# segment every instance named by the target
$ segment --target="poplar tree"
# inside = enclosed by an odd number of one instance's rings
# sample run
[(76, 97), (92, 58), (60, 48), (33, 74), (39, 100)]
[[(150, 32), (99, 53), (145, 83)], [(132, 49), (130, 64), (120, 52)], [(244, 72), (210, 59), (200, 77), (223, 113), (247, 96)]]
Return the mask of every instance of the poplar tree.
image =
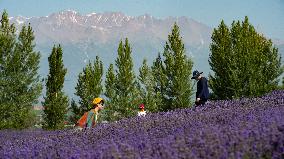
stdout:
[[(114, 75), (115, 75), (115, 79), (113, 79), (113, 77), (112, 68), (109, 69), (106, 85), (110, 84), (106, 90), (108, 96), (108, 100), (112, 101), (112, 112), (115, 113), (111, 116), (117, 120), (126, 117), (130, 117), (134, 115), (136, 112), (139, 102), (141, 102), (139, 97), (138, 82), (136, 81), (136, 77), (133, 70), (133, 64), (131, 55), (132, 51), (132, 50), (129, 43), (127, 38), (126, 37), (124, 45), (122, 41), (120, 41), (118, 49), (118, 56), (115, 62), (116, 67)], [(111, 93), (109, 88), (113, 88), (113, 86), (115, 91)], [(113, 93), (114, 95), (115, 96), (110, 95)]]
[(13, 54), (16, 42), (16, 36), (15, 34), (16, 30), (14, 26), (9, 24), (8, 13), (4, 11), (1, 18), (0, 35), (0, 67), (0, 90), (1, 88), (0, 95), (0, 117), (2, 122), (0, 122), (0, 127), (1, 129), (5, 128), (9, 128), (13, 127), (13, 114), (12, 114), (16, 108), (16, 105), (11, 103), (13, 103), (13, 98), (8, 94), (10, 94), (14, 91), (12, 87), (11, 82), (9, 82), (10, 77), (9, 76), (10, 70), (8, 70), (9, 65), (9, 61), (11, 57)]
[[(154, 68), (162, 70), (160, 77), (161, 78), (158, 82), (160, 86), (162, 98), (163, 98), (163, 103), (162, 110), (170, 110), (178, 108), (183, 108), (188, 107), (192, 104), (191, 101), (191, 97), (193, 93), (191, 77), (192, 68), (193, 64), (192, 60), (186, 56), (186, 51), (180, 33), (178, 25), (175, 23), (173, 27), (170, 35), (168, 35), (168, 40), (164, 48), (163, 56), (164, 58), (163, 63), (156, 63), (157, 67)], [(157, 73), (157, 70), (153, 70)]]
[(139, 69), (139, 76), (138, 78), (140, 82), (141, 86), (140, 86), (142, 102), (145, 106), (145, 109), (150, 112), (156, 112), (159, 110), (159, 106), (160, 106), (162, 102), (161, 99), (160, 94), (155, 92), (155, 86), (154, 77), (151, 69), (147, 64), (147, 60), (145, 59), (144, 58), (142, 66)]
[(129, 117), (133, 115), (134, 115), (135, 111), (134, 111), (138, 104), (134, 102), (135, 98), (134, 93), (135, 89), (135, 77), (136, 79), (133, 69), (133, 64), (131, 55), (132, 51), (132, 50), (129, 43), (127, 38), (126, 37), (124, 45), (122, 41), (121, 40), (118, 49), (118, 56), (115, 62), (117, 68), (116, 71), (116, 77), (115, 84), (117, 97), (116, 99), (118, 108), (118, 112), (121, 118), (122, 117)]
[(105, 96), (109, 98), (108, 102), (109, 101), (110, 103), (113, 98), (114, 100), (116, 96), (115, 92), (116, 94), (115, 90), (116, 92), (115, 88), (116, 78), (114, 71), (114, 67), (113, 64), (110, 64), (110, 65), (107, 72), (106, 77), (105, 86), (106, 90), (105, 92)]
[(53, 47), (51, 54), (48, 58), (49, 66), (49, 72), (46, 84), (46, 95), (44, 98), (44, 102), (42, 102), (42, 103), (44, 107), (44, 121), (43, 128), (55, 130), (56, 129), (60, 129), (64, 128), (64, 123), (66, 116), (67, 110), (69, 103), (69, 102), (68, 98), (62, 90), (64, 85), (65, 77), (67, 70), (64, 66), (63, 61), (63, 53), (62, 49), (60, 45)]
[(116, 90), (116, 85), (115, 87), (116, 80), (116, 76), (114, 70), (114, 65), (112, 64), (111, 63), (106, 74), (105, 87), (105, 96), (107, 97), (106, 104), (107, 106), (104, 111), (105, 113), (104, 119), (108, 121), (113, 121), (118, 120), (117, 113), (118, 115), (118, 107), (116, 99), (117, 99)]
[(210, 47), (211, 53), (209, 59), (209, 65), (211, 66), (211, 70), (214, 72), (214, 76), (210, 75), (209, 76), (209, 84), (214, 93), (213, 92), (213, 96), (215, 96), (215, 98), (226, 99), (227, 97), (231, 97), (235, 94), (234, 91), (236, 91), (232, 87), (233, 85), (240, 84), (239, 81), (234, 81), (238, 79), (237, 78), (232, 76), (234, 75), (230, 66), (231, 66), (233, 62), (231, 56), (231, 49), (230, 30), (223, 20), (222, 20), (220, 26), (219, 24), (218, 29), (214, 29), (212, 37), (212, 43)]
[(34, 51), (35, 44), (34, 43), (34, 34), (32, 29), (30, 25), (26, 26), (23, 26), (17, 38), (16, 34), (16, 28), (12, 25), (9, 24), (8, 15), (5, 10), (2, 15), (0, 30), (0, 57), (1, 55), (0, 64), (0, 110), (1, 114), (0, 115), (1, 121), (0, 128), (25, 128), (33, 126), (35, 119), (35, 115), (33, 111), (33, 106), (38, 103), (38, 98), (40, 95), (42, 87), (41, 82), (39, 78), (38, 72), (40, 56), (39, 52)]
[(166, 110), (166, 102), (164, 96), (165, 98), (165, 94), (166, 86), (165, 86), (167, 81), (166, 80), (165, 69), (163, 64), (163, 60), (160, 54), (160, 52), (157, 57), (153, 63), (152, 68), (151, 66), (151, 71), (153, 75), (154, 87), (154, 95), (159, 103), (157, 104), (159, 112), (160, 111)]
[(76, 92), (75, 93), (79, 98), (79, 105), (77, 105), (73, 103), (73, 107), (71, 107), (72, 110), (75, 117), (73, 116), (74, 120), (76, 121), (85, 113), (83, 112), (89, 111), (92, 107), (92, 102), (94, 98), (98, 97), (102, 94), (103, 90), (102, 82), (103, 70), (103, 64), (101, 60), (100, 60), (98, 56), (96, 56), (96, 60), (92, 63), (90, 61), (84, 69), (83, 67), (83, 71), (79, 73), (78, 77), (78, 81), (76, 86), (75, 88)]
[(283, 73), (283, 66), (281, 66), (281, 58), (278, 53), (278, 49), (274, 47), (273, 43), (270, 39), (266, 39), (263, 35), (258, 33), (253, 26), (249, 22), (246, 16), (243, 22), (238, 21), (231, 24), (231, 28), (225, 25), (223, 20), (218, 27), (214, 29), (212, 36), (212, 42), (210, 46), (211, 53), (209, 59), (209, 63), (213, 72), (213, 74), (209, 76), (210, 81), (209, 84), (215, 96), (219, 99), (229, 99), (243, 97), (248, 97), (259, 96), (277, 88), (279, 80), (279, 76)]

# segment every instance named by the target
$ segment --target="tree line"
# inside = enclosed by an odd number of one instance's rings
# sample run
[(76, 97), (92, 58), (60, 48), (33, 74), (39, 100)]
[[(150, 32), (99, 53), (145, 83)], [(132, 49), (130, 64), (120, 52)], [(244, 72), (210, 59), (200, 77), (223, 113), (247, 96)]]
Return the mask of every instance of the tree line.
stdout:
[[(134, 116), (137, 112), (137, 108), (140, 103), (144, 103), (146, 109), (150, 112), (168, 111), (173, 109), (190, 107), (194, 102), (190, 99), (194, 93), (193, 83), (191, 79), (193, 63), (192, 58), (188, 57), (178, 25), (174, 24), (166, 42), (162, 53), (158, 53), (156, 58), (148, 66), (148, 61), (144, 59), (138, 75), (134, 74), (132, 56), (132, 47), (127, 38), (120, 41), (115, 62), (109, 65), (105, 74), (103, 64), (98, 55), (94, 60), (90, 60), (79, 74), (77, 83), (75, 87), (75, 93), (79, 100), (69, 99), (63, 90), (65, 76), (68, 70), (63, 65), (63, 49), (60, 44), (54, 45), (48, 58), (49, 70), (48, 77), (42, 80), (38, 73), (40, 58), (40, 52), (35, 51), (34, 33), (31, 26), (23, 26), (18, 35), (14, 24), (9, 24), (8, 13), (4, 11), (1, 18), (0, 35), (0, 90), (0, 129), (7, 129), (14, 128), (21, 129), (31, 127), (35, 124), (35, 115), (32, 107), (37, 103), (44, 84), (46, 89), (42, 104), (44, 108), (42, 128), (54, 130), (64, 128), (64, 121), (76, 122), (84, 112), (90, 109), (92, 99), (102, 95), (106, 100), (106, 109), (102, 112), (100, 120), (113, 121)], [(273, 44), (271, 40), (258, 33), (245, 17), (244, 21), (234, 21), (229, 28), (222, 20), (220, 25), (213, 30), (208, 61), (212, 71), (209, 75), (209, 86), (212, 90), (211, 99), (230, 99), (244, 97), (260, 96), (275, 89), (279, 89), (279, 78), (283, 72), (283, 68), (278, 50)]]

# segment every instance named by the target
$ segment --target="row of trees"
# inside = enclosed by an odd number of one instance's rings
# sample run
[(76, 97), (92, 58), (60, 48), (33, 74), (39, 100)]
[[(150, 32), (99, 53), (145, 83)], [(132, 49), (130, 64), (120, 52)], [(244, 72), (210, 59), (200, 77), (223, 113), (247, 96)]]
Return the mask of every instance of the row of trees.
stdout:
[[(79, 102), (72, 99), (69, 107), (70, 101), (63, 91), (64, 81), (67, 70), (64, 66), (62, 57), (63, 51), (60, 45), (54, 46), (48, 59), (49, 65), (49, 74), (45, 81), (46, 91), (42, 104), (44, 108), (44, 118), (43, 129), (59, 129), (64, 127), (64, 122), (67, 118), (72, 122), (76, 122), (83, 113), (91, 108), (92, 99), (99, 96), (105, 96), (107, 106), (102, 115), (102, 120), (113, 121), (136, 115), (138, 103), (145, 103), (147, 111), (154, 112), (172, 110), (178, 108), (186, 108), (192, 105), (191, 97), (193, 93), (191, 75), (193, 64), (192, 59), (186, 56), (186, 51), (180, 33), (179, 26), (175, 23), (161, 54), (159, 53), (150, 66), (145, 58), (139, 70), (139, 76), (134, 75), (131, 46), (127, 38), (119, 43), (117, 51), (118, 55), (114, 64), (110, 64), (105, 75), (105, 80), (103, 85), (104, 70), (103, 63), (98, 56), (87, 64), (79, 74), (77, 83), (75, 95), (79, 97)], [(219, 99), (237, 98), (243, 96), (250, 96), (261, 95), (278, 87), (277, 79), (283, 72), (278, 51), (272, 44), (271, 40), (267, 40), (264, 36), (257, 33), (246, 17), (244, 22), (233, 22), (230, 28), (222, 21), (218, 28), (214, 29), (212, 36), (212, 42), (210, 46), (211, 53), (209, 57), (209, 63), (213, 72), (209, 77), (209, 85), (213, 92), (212, 97)], [(34, 37), (32, 27), (23, 26), (17, 38), (15, 26), (9, 24), (7, 12), (4, 11), (1, 21), (0, 32), (0, 115), (1, 121), (0, 128), (26, 128), (33, 125), (35, 117), (31, 107), (36, 104), (42, 90), (42, 82), (37, 72), (39, 67), (40, 53), (35, 51)], [(68, 110), (72, 114), (67, 116)]]
[(80, 74), (76, 88), (76, 95), (80, 98), (78, 105), (73, 99), (71, 106), (71, 110), (73, 113), (70, 118), (72, 122), (76, 122), (81, 115), (91, 107), (90, 101), (94, 98), (103, 94), (107, 99), (107, 106), (101, 119), (103, 120), (112, 121), (118, 120), (125, 117), (130, 117), (136, 114), (139, 103), (144, 103), (148, 111), (152, 112), (172, 110), (178, 108), (183, 108), (188, 107), (192, 104), (191, 99), (193, 92), (191, 77), (193, 63), (191, 59), (187, 57), (184, 45), (180, 36), (179, 27), (175, 23), (172, 32), (168, 37), (168, 41), (164, 47), (164, 51), (162, 57), (159, 53), (152, 66), (148, 66), (145, 58), (139, 70), (139, 75), (136, 76), (133, 69), (132, 52), (130, 44), (127, 38), (123, 41), (120, 42), (117, 50), (118, 56), (114, 64), (110, 64), (106, 73), (105, 87), (105, 91), (103, 91), (102, 81), (103, 73), (103, 65), (98, 56), (93, 64), (90, 61)]

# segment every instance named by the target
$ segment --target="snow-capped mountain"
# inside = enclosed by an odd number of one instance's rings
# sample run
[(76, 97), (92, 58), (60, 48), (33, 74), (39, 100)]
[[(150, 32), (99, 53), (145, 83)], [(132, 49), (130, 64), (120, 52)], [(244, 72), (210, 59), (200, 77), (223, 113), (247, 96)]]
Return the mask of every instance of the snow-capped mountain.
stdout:
[(127, 37), (132, 48), (132, 54), (136, 72), (141, 65), (143, 58), (147, 59), (150, 65), (159, 52), (163, 52), (163, 48), (174, 23), (176, 22), (180, 28), (180, 33), (184, 41), (188, 56), (192, 56), (195, 61), (195, 68), (207, 72), (209, 71), (208, 60), (210, 38), (212, 30), (211, 28), (197, 21), (187, 17), (168, 17), (163, 19), (157, 18), (147, 14), (139, 16), (128, 16), (120, 12), (92, 13), (84, 15), (71, 10), (61, 12), (54, 13), (44, 17), (25, 17), (21, 16), (15, 17), (10, 17), (10, 22), (15, 24), (19, 31), (21, 26), (30, 24), (34, 31), (37, 51), (40, 51), (42, 56), (41, 61), (40, 72), (44, 78), (48, 71), (48, 64), (47, 59), (54, 44), (60, 44), (63, 46), (64, 62), (68, 72), (67, 74), (65, 86), (69, 94), (73, 94), (78, 74), (86, 64), (86, 62), (91, 61), (98, 55), (103, 62), (106, 70), (110, 63), (114, 63), (114, 61), (117, 56), (117, 48), (120, 40), (123, 40)]
[(27, 18), (22, 16), (10, 18), (11, 22), (20, 27), (24, 24), (26, 25), (30, 23), (34, 30), (37, 39), (37, 43), (53, 42), (66, 43), (70, 42), (75, 43), (90, 39), (103, 43), (127, 37), (134, 42), (139, 39), (159, 39), (164, 41), (167, 40), (167, 36), (175, 22), (177, 22), (180, 27), (185, 44), (196, 46), (206, 44), (210, 41), (211, 28), (190, 18), (184, 17), (170, 17), (163, 19), (159, 19), (146, 14), (141, 16), (134, 17), (125, 15), (125, 14), (118, 12), (94, 13), (82, 15), (74, 11), (69, 10), (55, 13), (45, 17), (35, 17)]

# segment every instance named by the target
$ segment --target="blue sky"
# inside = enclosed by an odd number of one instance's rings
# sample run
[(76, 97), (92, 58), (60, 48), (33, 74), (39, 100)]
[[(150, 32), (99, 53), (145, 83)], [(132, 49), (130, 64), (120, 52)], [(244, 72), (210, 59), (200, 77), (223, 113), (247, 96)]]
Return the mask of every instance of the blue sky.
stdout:
[(194, 19), (211, 27), (217, 27), (222, 18), (229, 25), (234, 20), (243, 20), (244, 16), (248, 16), (251, 23), (261, 32), (266, 36), (273, 39), (279, 39), (284, 40), (284, 0), (0, 0), (0, 11), (7, 10), (10, 16), (15, 16), (20, 15), (29, 17), (34, 16), (46, 16), (54, 12), (57, 12), (69, 9), (74, 10), (82, 14), (86, 14), (94, 12), (101, 13), (111, 11), (119, 11), (131, 16), (145, 15), (146, 13), (158, 18), (164, 18), (168, 16), (186, 16)]

